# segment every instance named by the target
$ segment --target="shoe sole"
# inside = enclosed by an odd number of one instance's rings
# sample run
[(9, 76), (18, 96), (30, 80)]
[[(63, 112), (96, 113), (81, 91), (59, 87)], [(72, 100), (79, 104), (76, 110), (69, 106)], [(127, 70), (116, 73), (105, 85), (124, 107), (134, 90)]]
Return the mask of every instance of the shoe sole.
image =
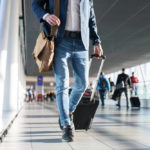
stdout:
[(62, 139), (62, 142), (73, 142), (73, 139), (68, 140)]

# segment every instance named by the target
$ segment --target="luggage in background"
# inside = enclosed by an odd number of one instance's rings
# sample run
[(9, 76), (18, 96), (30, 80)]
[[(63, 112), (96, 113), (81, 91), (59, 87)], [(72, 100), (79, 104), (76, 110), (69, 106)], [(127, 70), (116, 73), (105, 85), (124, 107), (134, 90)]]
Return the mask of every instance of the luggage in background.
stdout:
[(139, 97), (134, 96), (136, 97), (132, 97), (130, 98), (131, 106), (132, 107), (140, 107), (140, 101)]
[(113, 94), (111, 99), (112, 99), (116, 101), (120, 98), (121, 94), (120, 90), (119, 89), (115, 89), (114, 93)]
[(43, 95), (42, 94), (38, 94), (37, 97), (37, 101), (43, 101)]
[[(99, 76), (102, 70), (103, 65), (105, 58), (104, 56), (101, 56), (102, 60), (98, 73), (96, 80), (96, 82), (93, 89), (92, 88), (92, 92), (86, 90), (86, 91), (83, 95), (74, 113), (73, 114), (73, 120), (75, 128), (75, 130), (81, 129), (85, 129), (86, 130), (90, 129), (92, 121), (94, 117), (96, 111), (99, 104), (99, 97), (95, 95), (96, 88)], [(90, 59), (89, 67), (89, 69), (92, 62), (92, 58), (95, 57), (100, 57), (96, 55), (92, 55)]]

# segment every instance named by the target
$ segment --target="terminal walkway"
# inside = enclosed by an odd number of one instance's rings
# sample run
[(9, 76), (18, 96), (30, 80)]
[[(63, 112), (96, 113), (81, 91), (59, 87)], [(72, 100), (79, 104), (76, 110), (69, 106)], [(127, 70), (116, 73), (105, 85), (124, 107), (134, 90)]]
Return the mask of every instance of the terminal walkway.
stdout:
[(4, 139), (3, 143), (0, 143), (0, 150), (62, 150), (122, 150), (150, 150), (150, 109), (133, 109), (129, 108), (128, 111), (125, 107), (118, 110), (116, 107), (108, 106), (102, 109), (99, 105), (99, 107), (93, 122), (92, 127), (89, 131), (75, 131), (75, 137), (74, 142), (69, 143), (61, 142), (61, 131), (58, 125), (58, 114), (55, 102), (40, 102), (38, 103), (35, 102), (31, 103), (26, 103), (20, 112), (18, 116), (9, 130), (8, 135)]

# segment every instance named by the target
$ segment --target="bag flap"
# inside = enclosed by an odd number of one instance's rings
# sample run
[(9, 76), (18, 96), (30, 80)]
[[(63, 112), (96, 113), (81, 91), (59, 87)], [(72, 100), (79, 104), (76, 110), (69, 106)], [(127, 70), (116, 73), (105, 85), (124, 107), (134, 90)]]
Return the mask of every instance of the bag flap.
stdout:
[(37, 39), (35, 47), (33, 53), (34, 58), (37, 58), (44, 48), (46, 44), (48, 41), (48, 40), (44, 34), (44, 31), (42, 31), (39, 35)]

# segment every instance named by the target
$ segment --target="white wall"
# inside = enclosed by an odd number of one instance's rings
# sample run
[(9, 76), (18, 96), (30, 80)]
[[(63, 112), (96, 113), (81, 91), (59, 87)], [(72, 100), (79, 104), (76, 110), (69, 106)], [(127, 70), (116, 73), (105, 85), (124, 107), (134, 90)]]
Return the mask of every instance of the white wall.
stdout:
[(0, 90), (1, 94), (0, 101), (0, 115), (1, 115), (6, 111), (16, 111), (16, 112), (20, 109), (23, 104), (24, 96), (26, 87), (25, 80), (25, 75), (21, 56), (20, 51), (19, 27), (19, 2), (21, 1), (15, 0), (1, 0), (0, 8), (0, 23), (1, 21), (0, 28)]

